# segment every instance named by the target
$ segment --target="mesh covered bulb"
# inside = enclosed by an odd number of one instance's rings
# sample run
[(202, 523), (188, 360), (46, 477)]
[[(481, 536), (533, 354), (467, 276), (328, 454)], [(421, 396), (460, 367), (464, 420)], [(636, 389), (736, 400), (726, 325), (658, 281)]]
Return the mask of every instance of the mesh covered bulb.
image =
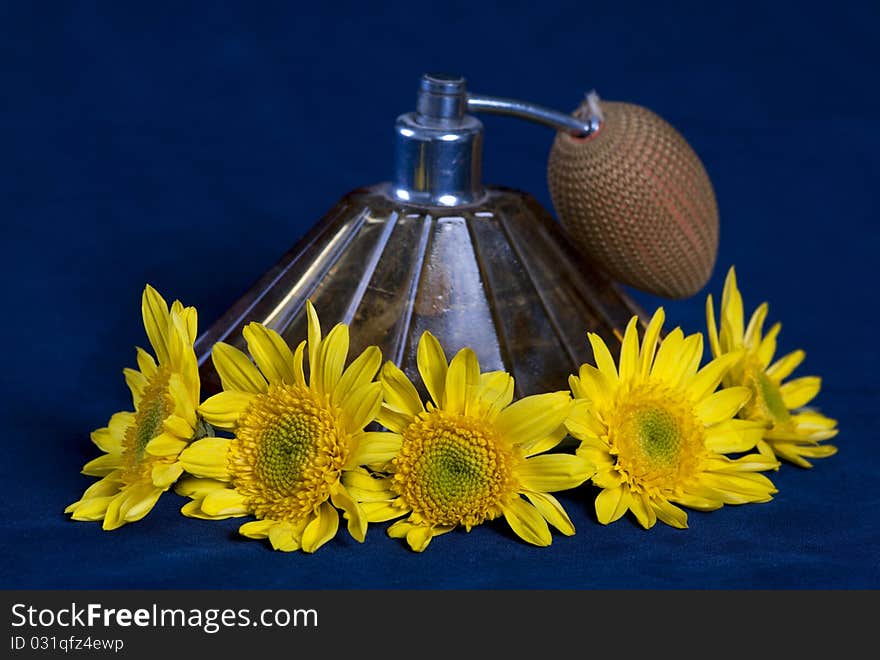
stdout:
[[(591, 260), (617, 280), (641, 290), (667, 298), (685, 298), (698, 292), (708, 281), (715, 263), (719, 236), (718, 210), (712, 185), (700, 159), (676, 129), (650, 110), (633, 104), (603, 101), (600, 105), (603, 116), (602, 128), (589, 137), (581, 138), (562, 132), (557, 134), (548, 161), (548, 182), (552, 200), (561, 222), (577, 245)], [(575, 114), (588, 109), (586, 105)]]

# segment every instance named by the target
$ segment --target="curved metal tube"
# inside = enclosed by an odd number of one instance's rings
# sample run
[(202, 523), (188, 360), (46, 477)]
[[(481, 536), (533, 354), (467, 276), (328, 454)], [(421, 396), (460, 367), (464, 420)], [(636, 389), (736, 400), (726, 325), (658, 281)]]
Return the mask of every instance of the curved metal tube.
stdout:
[(591, 116), (585, 122), (577, 118), (539, 105), (518, 100), (498, 97), (467, 94), (467, 111), (513, 116), (543, 124), (579, 137), (586, 137), (596, 132), (600, 126), (600, 118)]

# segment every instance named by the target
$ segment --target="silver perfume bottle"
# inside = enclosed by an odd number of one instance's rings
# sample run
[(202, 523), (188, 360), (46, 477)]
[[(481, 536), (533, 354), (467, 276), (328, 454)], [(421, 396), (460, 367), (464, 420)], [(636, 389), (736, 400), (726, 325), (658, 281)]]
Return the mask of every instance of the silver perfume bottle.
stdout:
[(422, 331), (434, 333), (450, 357), (465, 345), (475, 350), (483, 370), (505, 369), (514, 376), (518, 396), (568, 388), (567, 377), (592, 356), (585, 332), (596, 332), (615, 348), (628, 319), (643, 312), (614, 282), (587, 261), (552, 215), (526, 192), (481, 183), (483, 126), (473, 112), (505, 114), (543, 123), (573, 135), (588, 135), (600, 127), (596, 117), (577, 118), (523, 102), (469, 94), (462, 77), (432, 74), (421, 77), (415, 111), (400, 115), (394, 124), (395, 162), (392, 180), (349, 192), (198, 339), (196, 346), (205, 393), (219, 392), (219, 380), (208, 357), (212, 345), (220, 340), (244, 349), (241, 329), (255, 320), (279, 332), (292, 346), (306, 337), (306, 300), (311, 299), (327, 328), (340, 321), (350, 325), (352, 355), (373, 344), (417, 382), (416, 349)]

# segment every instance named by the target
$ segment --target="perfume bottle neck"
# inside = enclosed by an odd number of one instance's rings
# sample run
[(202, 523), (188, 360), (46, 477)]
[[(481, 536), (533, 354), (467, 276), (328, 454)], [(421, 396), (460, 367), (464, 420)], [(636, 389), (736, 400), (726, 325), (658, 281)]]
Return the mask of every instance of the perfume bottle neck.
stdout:
[(480, 121), (467, 113), (467, 98), (464, 78), (451, 76), (427, 75), (421, 79), (416, 111), (400, 115), (395, 123), (394, 176), (390, 194), (398, 200), (416, 205), (451, 207), (471, 204), (480, 200), (484, 193), (481, 182), (481, 171), (483, 127)]
[(589, 137), (601, 128), (602, 118), (596, 94), (588, 95), (590, 111), (584, 116), (572, 116), (535, 104), (513, 99), (469, 94), (463, 77), (443, 74), (424, 74), (421, 79), (415, 112), (400, 115), (395, 123), (395, 167), (391, 194), (396, 200), (423, 206), (440, 206), (451, 207), (472, 204), (482, 199), (485, 193), (481, 184), (481, 168), (483, 128), (481, 122), (468, 112), (480, 112), (511, 116), (546, 125), (577, 137)]

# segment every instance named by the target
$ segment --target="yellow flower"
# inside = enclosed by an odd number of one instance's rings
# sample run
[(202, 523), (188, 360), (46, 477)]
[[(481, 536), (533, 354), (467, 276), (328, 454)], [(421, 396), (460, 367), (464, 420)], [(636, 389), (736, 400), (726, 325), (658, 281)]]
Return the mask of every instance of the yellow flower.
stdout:
[[(383, 432), (364, 432), (364, 428), (375, 419), (382, 401), (382, 386), (373, 380), (381, 364), (381, 351), (370, 346), (344, 370), (349, 348), (349, 332), (346, 324), (338, 324), (323, 338), (315, 308), (307, 302), (308, 336), (293, 352), (279, 334), (255, 322), (242, 331), (255, 366), (244, 353), (222, 342), (213, 346), (212, 357), (224, 390), (204, 402), (199, 411), (211, 425), (234, 432), (234, 439), (211, 437), (195, 442), (182, 453), (181, 460), (190, 476), (182, 479), (176, 491), (193, 499), (182, 508), (184, 515), (211, 520), (252, 515), (257, 519), (240, 526), (240, 534), (255, 539), (268, 539), (274, 550), (313, 552), (336, 536), (339, 522), (337, 508), (343, 510), (351, 536), (362, 543), (368, 524), (363, 511), (341, 482), (342, 475), (360, 465), (390, 459), (396, 449)], [(308, 383), (303, 372), (303, 358), (307, 346), (310, 369)]]
[(769, 501), (776, 489), (767, 477), (757, 472), (777, 467), (777, 460), (760, 454), (750, 454), (734, 460), (723, 454), (750, 451), (760, 437), (760, 428), (752, 422), (732, 418), (751, 397), (748, 388), (735, 387), (714, 391), (739, 354), (727, 354), (699, 368), (703, 352), (702, 334), (686, 336), (676, 327), (657, 345), (665, 315), (661, 307), (647, 326), (640, 349), (636, 317), (631, 318), (624, 335), (618, 367), (600, 336), (588, 333), (597, 367), (585, 363), (569, 381), (575, 400), (566, 427), (581, 443), (576, 453), (594, 464), (597, 470), (591, 482), (602, 489), (594, 502), (599, 523), (612, 523), (630, 510), (642, 526), (650, 529), (658, 519), (676, 528), (687, 528), (687, 514), (675, 504), (701, 510), (713, 510), (729, 504)]
[(111, 530), (141, 519), (152, 509), (158, 499), (178, 478), (183, 470), (178, 458), (180, 453), (192, 439), (204, 431), (196, 412), (199, 402), (199, 374), (193, 346), (197, 331), (197, 312), (175, 300), (170, 309), (158, 292), (147, 284), (142, 297), (142, 312), (145, 329), (158, 361), (141, 348), (137, 348), (138, 370), (125, 368), (124, 375), (133, 397), (135, 412), (118, 412), (111, 417), (107, 426), (94, 431), (90, 438), (105, 454), (87, 463), (81, 471), (86, 475), (104, 477), (86, 490), (81, 499), (65, 508), (74, 520), (103, 521), (103, 529)]
[(837, 421), (827, 417), (814, 410), (803, 408), (820, 392), (821, 378), (809, 376), (783, 382), (805, 358), (804, 350), (796, 350), (771, 363), (776, 349), (776, 340), (781, 328), (781, 323), (774, 324), (764, 336), (763, 327), (769, 308), (766, 302), (758, 307), (745, 328), (742, 296), (737, 287), (735, 271), (730, 267), (722, 294), (720, 328), (720, 335), (716, 325), (712, 296), (708, 296), (706, 304), (708, 335), (712, 352), (716, 357), (739, 351), (742, 355), (722, 381), (726, 387), (745, 386), (752, 392), (752, 400), (738, 413), (741, 418), (759, 422), (764, 426), (763, 438), (757, 445), (761, 453), (785, 459), (801, 467), (812, 467), (806, 458), (824, 458), (836, 453), (837, 447), (818, 444), (837, 435)]
[(540, 454), (556, 447), (565, 435), (564, 421), (571, 405), (568, 391), (529, 396), (513, 403), (514, 378), (502, 371), (481, 374), (477, 357), (470, 348), (461, 349), (449, 364), (437, 339), (425, 331), (420, 340), (417, 353), (417, 367), (432, 401), (425, 407), (414, 385), (398, 367), (387, 361), (380, 374), (385, 400), (378, 420), (391, 431), (399, 450), (390, 462), (374, 461), (370, 468), (387, 473), (384, 477), (360, 470), (347, 473), (343, 480), (363, 506), (371, 523), (407, 516), (388, 527), (389, 536), (405, 539), (414, 551), (423, 551), (434, 537), (462, 525), (466, 530), (503, 515), (515, 533), (529, 543), (546, 547), (552, 542), (548, 522), (568, 536), (575, 530), (561, 504), (548, 492), (572, 488), (584, 482), (593, 472), (591, 464), (579, 457), (560, 453)]

